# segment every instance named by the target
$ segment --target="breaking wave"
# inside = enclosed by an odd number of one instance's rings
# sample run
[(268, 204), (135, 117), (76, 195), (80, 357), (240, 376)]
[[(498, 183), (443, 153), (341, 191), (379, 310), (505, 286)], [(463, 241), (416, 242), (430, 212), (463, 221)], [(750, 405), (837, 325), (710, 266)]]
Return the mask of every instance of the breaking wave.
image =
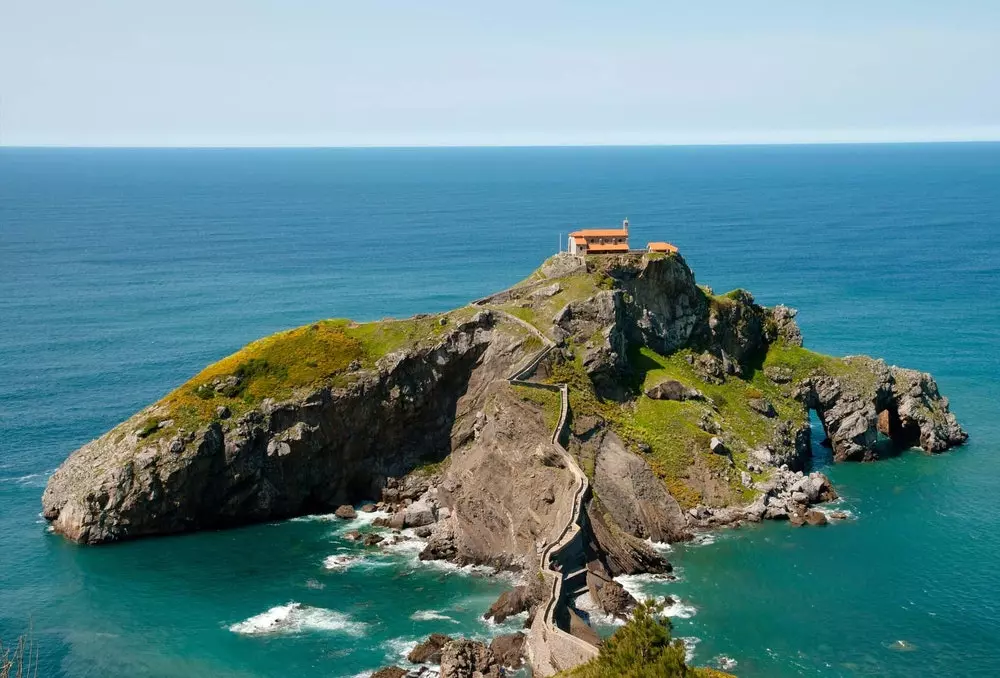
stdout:
[(410, 619), (417, 621), (447, 621), (456, 624), (461, 623), (453, 618), (436, 610), (418, 610), (411, 615)]
[(340, 632), (352, 635), (363, 635), (366, 631), (366, 624), (352, 620), (347, 615), (323, 608), (307, 606), (294, 601), (286, 604), (273, 607), (264, 612), (228, 627), (231, 632), (246, 635), (291, 634), (314, 631)]

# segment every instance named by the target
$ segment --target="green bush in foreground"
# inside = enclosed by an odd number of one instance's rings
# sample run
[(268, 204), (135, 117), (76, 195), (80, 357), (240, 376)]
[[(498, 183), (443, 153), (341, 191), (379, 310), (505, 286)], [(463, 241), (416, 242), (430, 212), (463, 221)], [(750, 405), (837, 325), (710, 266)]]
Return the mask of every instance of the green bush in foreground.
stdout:
[(686, 667), (684, 646), (680, 640), (672, 640), (670, 621), (657, 615), (663, 607), (650, 599), (636, 607), (631, 620), (611, 636), (600, 649), (599, 656), (591, 661), (561, 675), (565, 678), (693, 678), (701, 676), (726, 676), (727, 674), (710, 670)]

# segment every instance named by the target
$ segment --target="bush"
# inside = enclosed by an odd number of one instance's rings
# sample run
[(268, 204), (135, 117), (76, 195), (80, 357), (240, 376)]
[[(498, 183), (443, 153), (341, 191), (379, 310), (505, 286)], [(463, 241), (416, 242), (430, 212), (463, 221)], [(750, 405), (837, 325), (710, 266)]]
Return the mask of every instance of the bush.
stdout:
[(657, 616), (663, 606), (650, 599), (636, 607), (631, 620), (604, 643), (597, 658), (565, 674), (569, 678), (684, 678), (695, 675), (685, 664), (685, 653), (683, 643), (678, 640), (672, 640), (669, 620)]

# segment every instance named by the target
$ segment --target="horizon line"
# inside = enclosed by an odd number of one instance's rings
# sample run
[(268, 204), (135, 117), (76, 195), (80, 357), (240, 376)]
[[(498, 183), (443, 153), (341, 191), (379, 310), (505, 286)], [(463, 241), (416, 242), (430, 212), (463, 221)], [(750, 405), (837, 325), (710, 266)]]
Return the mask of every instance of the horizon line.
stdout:
[(903, 139), (809, 140), (668, 142), (654, 143), (496, 143), (464, 144), (460, 143), (418, 144), (200, 144), (0, 144), (0, 149), (29, 150), (33, 149), (64, 150), (360, 150), (364, 149), (401, 150), (442, 149), (521, 149), (536, 148), (540, 149), (573, 148), (689, 148), (722, 147), (820, 146), (932, 145), (955, 144), (981, 144), (1000, 143), (1000, 136), (979, 138)]

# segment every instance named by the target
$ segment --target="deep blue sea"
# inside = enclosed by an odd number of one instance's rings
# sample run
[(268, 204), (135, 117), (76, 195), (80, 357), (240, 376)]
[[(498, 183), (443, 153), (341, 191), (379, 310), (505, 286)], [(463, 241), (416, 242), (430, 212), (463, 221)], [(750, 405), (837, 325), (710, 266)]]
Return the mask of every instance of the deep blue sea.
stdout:
[[(363, 320), (449, 309), (523, 279), (574, 227), (612, 225), (628, 216), (635, 241), (668, 240), (678, 245), (699, 280), (719, 291), (745, 286), (762, 302), (795, 305), (808, 347), (835, 354), (867, 353), (933, 372), (971, 438), (967, 447), (933, 458), (914, 452), (881, 463), (828, 468), (855, 519), (821, 529), (772, 524), (717, 534), (713, 542), (673, 549), (681, 581), (666, 584), (639, 577), (628, 584), (651, 595), (675, 595), (675, 634), (687, 638), (698, 664), (733, 658), (740, 676), (990, 676), (1000, 663), (1000, 144), (777, 147), (345, 150), (38, 150), (0, 148), (0, 638), (8, 643), (30, 627), (41, 654), (41, 677), (351, 677), (399, 659), (406, 646), (433, 631), (484, 637), (501, 631), (478, 618), (508, 581), (418, 564), (411, 549), (361, 560), (334, 523), (318, 518), (96, 548), (78, 547), (48, 532), (38, 513), (45, 479), (71, 451), (172, 389), (206, 364), (258, 337), (327, 316)], [(282, 632), (268, 632), (268, 619), (283, 618)]]

